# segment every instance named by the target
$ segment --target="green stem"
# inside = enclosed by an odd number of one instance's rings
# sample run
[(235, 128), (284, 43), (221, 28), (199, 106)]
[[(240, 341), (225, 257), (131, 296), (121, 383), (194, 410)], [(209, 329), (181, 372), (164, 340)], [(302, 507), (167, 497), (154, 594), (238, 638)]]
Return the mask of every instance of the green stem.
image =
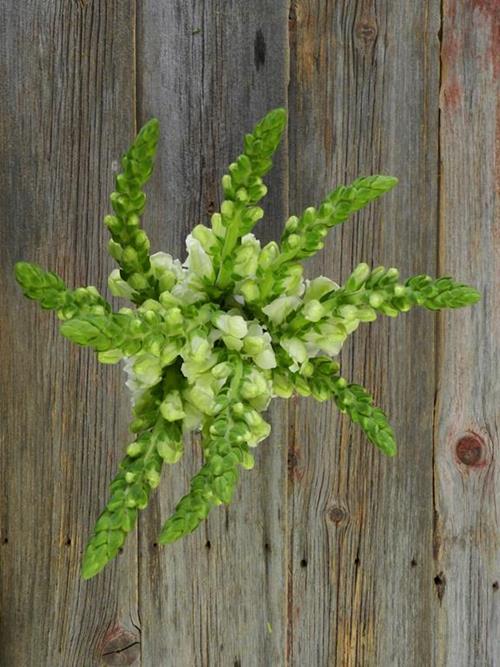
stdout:
[(231, 254), (238, 240), (240, 233), (240, 221), (241, 223), (240, 213), (242, 206), (236, 208), (233, 218), (227, 229), (226, 235), (221, 253), (221, 263), (218, 276), (215, 285), (224, 290), (228, 285), (230, 281), (230, 273), (225, 263), (225, 259)]

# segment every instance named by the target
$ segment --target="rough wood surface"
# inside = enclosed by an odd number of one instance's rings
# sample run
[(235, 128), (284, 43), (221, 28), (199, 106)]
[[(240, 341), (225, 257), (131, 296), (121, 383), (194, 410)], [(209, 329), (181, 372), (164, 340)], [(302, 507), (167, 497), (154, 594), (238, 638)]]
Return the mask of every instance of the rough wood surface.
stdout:
[(440, 235), (439, 271), (443, 274), (460, 274), (464, 281), (474, 281), (484, 298), (473, 310), (439, 315), (437, 362), (437, 398), (435, 418), (435, 532), (436, 578), (441, 590), (436, 629), (436, 664), (455, 667), (500, 665), (500, 475), (498, 463), (500, 426), (500, 300), (499, 296), (500, 256), (499, 217), (495, 192), (499, 192), (500, 105), (498, 82), (500, 71), (500, 4), (493, 2), (462, 3), (449, 0), (444, 3), (445, 14), (442, 45)]
[[(10, 667), (88, 667), (127, 664), (145, 667), (427, 667), (495, 667), (500, 664), (500, 554), (498, 456), (500, 303), (498, 299), (499, 237), (495, 206), (500, 19), (496, 0), (355, 1), (341, 4), (326, 0), (224, 1), (31, 0), (0, 3), (0, 271), (1, 502), (0, 513), (0, 664)], [(156, 546), (157, 532), (200, 463), (196, 441), (182, 463), (171, 469), (118, 560), (90, 583), (79, 580), (80, 555), (127, 440), (128, 401), (119, 368), (99, 366), (94, 357), (60, 338), (54, 317), (23, 300), (12, 276), (13, 263), (22, 257), (58, 271), (71, 285), (92, 284), (103, 290), (111, 265), (102, 221), (118, 160), (137, 127), (153, 114), (161, 119), (162, 137), (157, 171), (148, 188), (149, 202), (145, 222), (155, 247), (183, 256), (185, 234), (219, 205), (221, 174), (240, 149), (242, 136), (269, 107), (286, 104), (291, 112), (288, 136), (268, 179), (267, 218), (256, 230), (263, 239), (277, 238), (284, 216), (318, 202), (337, 184), (365, 173), (387, 172), (400, 177), (398, 188), (331, 235), (323, 254), (309, 263), (307, 272), (343, 279), (359, 260), (401, 267), (402, 273), (451, 273), (480, 287), (485, 299), (473, 309), (439, 316), (418, 311), (360, 329), (351, 339), (342, 357), (343, 375), (366, 386), (392, 418), (401, 452), (396, 460), (384, 460), (332, 406), (307, 400), (272, 404), (273, 437), (259, 448), (254, 471), (243, 474), (233, 506), (217, 510), (194, 535), (166, 549)]]
[[(432, 427), (434, 392), (434, 315), (415, 311), (394, 321), (387, 319), (359, 329), (350, 339), (341, 358), (344, 377), (364, 385), (392, 418), (400, 451), (396, 460), (386, 460), (370, 447), (357, 428), (339, 416), (333, 405), (302, 401), (292, 407), (290, 441), (291, 462), (289, 478), (290, 554), (288, 657), (290, 665), (336, 665), (344, 667), (431, 664), (433, 591), (432, 536)], [(290, 174), (290, 212), (320, 201), (337, 184), (349, 182), (359, 174), (386, 173), (397, 175), (401, 182), (394, 191), (333, 233), (322, 254), (311, 263), (311, 275), (322, 273), (344, 280), (358, 262), (399, 267), (404, 276), (421, 272), (435, 274), (437, 249), (438, 115), (439, 65), (439, 3), (333, 3), (312, 1), (295, 3), (291, 24), (290, 165), (298, 165)]]
[[(13, 278), (13, 262), (24, 258), (58, 271), (70, 285), (93, 284), (104, 290), (111, 262), (106, 256), (106, 231), (101, 223), (112, 183), (112, 164), (134, 131), (133, 81), (131, 75), (132, 3), (115, 1), (81, 7), (78, 3), (52, 2), (1, 3), (0, 28), (2, 74), (0, 103), (1, 239), (1, 426), (1, 568), (2, 594), (0, 664), (7, 666), (40, 666), (97, 665), (107, 648), (108, 633), (119, 625), (135, 637), (138, 623), (136, 550), (133, 543), (102, 578), (87, 585), (79, 577), (82, 547), (107, 495), (107, 485), (117, 465), (126, 436), (128, 400), (119, 371), (98, 365), (94, 357), (62, 340), (55, 317), (22, 300)], [(116, 397), (116, 409), (109, 411), (108, 396)]]
[[(163, 133), (159, 163), (151, 189), (148, 229), (154, 230), (154, 246), (185, 257), (184, 237), (195, 224), (208, 221), (209, 213), (220, 204), (220, 180), (229, 163), (241, 152), (243, 136), (268, 109), (286, 103), (287, 51), (287, 2), (248, 2), (244, 0), (188, 3), (148, 0), (140, 4), (138, 19), (138, 110), (141, 123), (153, 114), (160, 119)], [(201, 462), (197, 443), (179, 465), (167, 471), (161, 489), (140, 529), (140, 591), (141, 609), (144, 665), (177, 665), (181, 666), (228, 665), (254, 666), (283, 664), (285, 625), (285, 536), (286, 412), (278, 404), (272, 412), (273, 436), (257, 450), (255, 470), (243, 473), (231, 507), (215, 509), (200, 530), (179, 543), (160, 549), (154, 546), (161, 523), (168, 517)], [(268, 218), (258, 226), (258, 233), (269, 239), (276, 234), (286, 214), (286, 145), (277, 155), (272, 173), (266, 179), (271, 194), (263, 201)]]

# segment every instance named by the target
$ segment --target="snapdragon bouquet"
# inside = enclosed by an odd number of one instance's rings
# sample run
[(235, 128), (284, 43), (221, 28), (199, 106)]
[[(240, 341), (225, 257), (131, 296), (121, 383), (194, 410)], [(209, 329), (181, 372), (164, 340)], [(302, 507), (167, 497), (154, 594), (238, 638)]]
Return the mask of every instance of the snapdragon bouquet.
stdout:
[(270, 434), (270, 426), (263, 415), (273, 397), (311, 396), (320, 401), (331, 400), (362, 428), (368, 440), (390, 457), (396, 450), (393, 432), (382, 410), (373, 406), (370, 394), (358, 384), (349, 384), (340, 374), (336, 358), (348, 336), (362, 323), (374, 321), (379, 314), (394, 317), (418, 305), (432, 310), (462, 307), (478, 301), (479, 292), (448, 277), (435, 279), (421, 274), (400, 282), (398, 269), (359, 263), (342, 287), (323, 275), (312, 280), (304, 279), (302, 261), (320, 251), (329, 230), (396, 185), (396, 178), (380, 175), (364, 177), (330, 192), (322, 203), (286, 220), (281, 240), (262, 246), (251, 230), (264, 213), (257, 203), (267, 194), (262, 178), (267, 173), (286, 123), (286, 110), (277, 108), (266, 115), (244, 139), (244, 150), (221, 179), (224, 197), (219, 212), (212, 214), (209, 227), (198, 223), (186, 239), (187, 259), (182, 263), (164, 252), (150, 253), (150, 242), (139, 221), (147, 199), (142, 189), (152, 172), (159, 134), (159, 122), (154, 118), (144, 126), (123, 158), (111, 202), (114, 214), (104, 218), (111, 235), (108, 250), (119, 266), (108, 278), (111, 294), (129, 299), (132, 305), (116, 312), (94, 286), (69, 289), (60, 277), (31, 263), (16, 263), (16, 277), (26, 296), (57, 312), (63, 336), (80, 345), (94, 348), (101, 363), (123, 362), (132, 399), (131, 442), (110, 487), (110, 499), (98, 519), (84, 555), (82, 577), (92, 578), (116, 555), (158, 484), (164, 464), (175, 464), (184, 454), (183, 438), (191, 431), (201, 431), (204, 463), (161, 530), (159, 543), (168, 544), (194, 531), (214, 506), (231, 501), (241, 468), (250, 469), (255, 465), (251, 450)]

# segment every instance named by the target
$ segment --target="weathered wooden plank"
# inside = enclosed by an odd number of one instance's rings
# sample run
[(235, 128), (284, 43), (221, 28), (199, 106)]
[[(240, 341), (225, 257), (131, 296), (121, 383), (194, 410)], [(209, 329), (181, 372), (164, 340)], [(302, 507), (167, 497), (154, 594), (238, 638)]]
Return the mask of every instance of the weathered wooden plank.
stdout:
[[(291, 449), (289, 479), (290, 532), (288, 665), (386, 666), (401, 665), (419, 667), (432, 664), (432, 457), (434, 378), (434, 315), (416, 311), (395, 321), (380, 321), (355, 333), (342, 356), (343, 375), (366, 386), (392, 418), (400, 449), (396, 460), (385, 460), (332, 406), (301, 399), (290, 409)], [(348, 182), (358, 175), (378, 172), (394, 174), (401, 180), (395, 191), (334, 233), (322, 254), (311, 262), (309, 275), (321, 273), (344, 280), (357, 262), (399, 266), (403, 275), (421, 272), (435, 273), (437, 237), (439, 31), (439, 2), (333, 2), (306, 0), (292, 3), (290, 22), (291, 51), (289, 152), (290, 156), (290, 213), (320, 201), (336, 184)]]
[[(152, 186), (148, 219), (154, 246), (184, 257), (183, 238), (196, 223), (208, 220), (208, 214), (220, 203), (220, 179), (229, 162), (241, 151), (242, 137), (266, 111), (285, 102), (287, 69), (286, 36), (288, 2), (182, 2), (144, 1), (138, 5), (138, 61), (139, 83), (138, 106), (140, 122), (155, 114), (162, 124), (161, 154)], [(167, 472), (158, 495), (140, 529), (140, 591), (144, 665), (237, 665), (284, 665), (285, 554), (284, 525), (284, 457), (286, 453), (286, 422), (284, 409), (278, 405), (272, 408), (274, 435), (257, 453), (255, 470), (243, 476), (231, 507), (215, 509), (207, 522), (190, 537), (166, 549), (155, 546), (159, 529), (187, 488), (191, 476), (200, 464), (198, 444), (188, 447), (184, 461)], [(268, 182), (271, 193), (266, 200), (267, 222), (258, 224), (257, 233), (268, 239), (274, 236), (286, 213), (286, 151), (281, 149)]]
[(99, 367), (91, 355), (65, 342), (59, 335), (55, 317), (24, 300), (13, 279), (13, 263), (23, 257), (58, 271), (71, 285), (94, 284), (104, 289), (111, 262), (106, 252), (107, 233), (101, 222), (112, 183), (112, 162), (126, 146), (134, 132), (133, 2), (114, 0), (88, 3), (30, 0), (22, 3), (2, 2), (0, 9), (0, 60), (2, 64), (2, 94), (0, 98), (0, 177), (3, 184), (0, 193), (2, 291), (0, 298), (2, 341), (0, 359), (2, 468), (1, 539), (2, 597), (0, 663), (9, 667), (113, 664), (111, 654), (101, 661), (100, 654), (114, 650), (106, 642), (106, 633), (118, 624), (137, 637), (136, 545), (133, 539), (117, 563), (89, 584), (79, 580), (80, 555), (88, 534), (107, 495), (107, 486), (126, 442), (128, 399), (123, 393), (120, 369)]
[(498, 88), (500, 69), (500, 6), (494, 2), (458, 2), (446, 0), (443, 7), (441, 114), (441, 148), (440, 273), (457, 275), (478, 287), (484, 298), (471, 310), (441, 315), (439, 321), (438, 376), (435, 434), (435, 487), (437, 580), (440, 584), (441, 598), (437, 619), (437, 664), (452, 667), (500, 665), (500, 516), (500, 475), (497, 462), (500, 451), (499, 425), (500, 421), (500, 300), (498, 289), (500, 246), (497, 191), (500, 127)]

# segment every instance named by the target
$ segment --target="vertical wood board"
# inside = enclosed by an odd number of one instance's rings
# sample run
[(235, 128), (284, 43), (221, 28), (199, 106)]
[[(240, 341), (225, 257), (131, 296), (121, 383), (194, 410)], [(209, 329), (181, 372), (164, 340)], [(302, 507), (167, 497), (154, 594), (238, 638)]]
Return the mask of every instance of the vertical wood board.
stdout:
[[(361, 328), (348, 340), (341, 357), (343, 376), (366, 387), (392, 420), (399, 446), (398, 458), (388, 460), (371, 446), (359, 430), (329, 404), (318, 405), (311, 399), (299, 401), (291, 407), (289, 486), (290, 564), (287, 655), (289, 665), (431, 665), (433, 616), (432, 549), (432, 438), (434, 386), (434, 315), (415, 311), (394, 321), (382, 320)], [(318, 204), (332, 189), (359, 176), (381, 172), (397, 176), (400, 182), (396, 189), (332, 232), (321, 255), (310, 262), (309, 275), (323, 274), (343, 282), (358, 262), (399, 267), (403, 276), (421, 272), (435, 273), (437, 248), (438, 113), (439, 55), (438, 47), (439, 3), (310, 2), (293, 2), (290, 29), (290, 213), (299, 213), (305, 206)]]
[(128, 142), (134, 130), (132, 29), (133, 3), (113, 1), (87, 4), (55, 1), (49, 3), (32, 0), (24, 3), (2, 3), (0, 10), (2, 93), (0, 97), (1, 243), (1, 406), (2, 487), (0, 551), (2, 579), (0, 663), (10, 667), (39, 666), (98, 665), (107, 649), (106, 634), (118, 625), (135, 638), (137, 621), (136, 549), (133, 538), (125, 553), (98, 579), (89, 584), (79, 578), (82, 548), (107, 496), (107, 485), (117, 465), (125, 440), (128, 403), (120, 371), (99, 366), (93, 355), (70, 344), (59, 335), (56, 317), (24, 299), (13, 277), (14, 262), (23, 258), (58, 272), (72, 286), (92, 284), (104, 289), (111, 262), (106, 251), (107, 233), (101, 222), (112, 185), (113, 161)]
[(442, 53), (441, 118), (440, 273), (455, 275), (477, 287), (483, 299), (471, 309), (439, 315), (438, 378), (435, 430), (435, 546), (440, 597), (437, 620), (436, 664), (452, 667), (500, 665), (500, 516), (499, 429), (500, 423), (500, 301), (498, 288), (500, 275), (500, 248), (498, 195), (500, 182), (498, 168), (500, 137), (499, 89), (500, 59), (500, 6), (492, 1), (463, 3), (447, 0), (444, 4)]
[[(155, 247), (185, 258), (184, 237), (197, 223), (208, 223), (210, 214), (220, 206), (220, 181), (229, 164), (241, 153), (243, 136), (269, 109), (286, 104), (287, 54), (287, 2), (222, 2), (166, 3), (150, 0), (140, 4), (138, 19), (138, 114), (141, 123), (154, 114), (161, 120), (162, 136), (158, 165), (152, 183), (147, 220)], [(284, 664), (286, 553), (284, 495), (286, 444), (286, 411), (278, 402), (271, 409), (273, 436), (256, 450), (256, 467), (250, 472), (243, 471), (231, 506), (215, 508), (203, 526), (182, 541), (162, 549), (155, 546), (160, 527), (189, 488), (189, 480), (201, 464), (199, 440), (192, 441), (182, 462), (167, 471), (159, 492), (150, 509), (151, 520), (140, 525), (140, 593), (145, 665), (236, 665), (255, 666)], [(276, 236), (286, 214), (287, 161), (286, 140), (276, 155), (273, 169), (265, 179), (270, 191), (263, 204), (267, 217), (256, 226), (256, 235), (267, 240)]]

